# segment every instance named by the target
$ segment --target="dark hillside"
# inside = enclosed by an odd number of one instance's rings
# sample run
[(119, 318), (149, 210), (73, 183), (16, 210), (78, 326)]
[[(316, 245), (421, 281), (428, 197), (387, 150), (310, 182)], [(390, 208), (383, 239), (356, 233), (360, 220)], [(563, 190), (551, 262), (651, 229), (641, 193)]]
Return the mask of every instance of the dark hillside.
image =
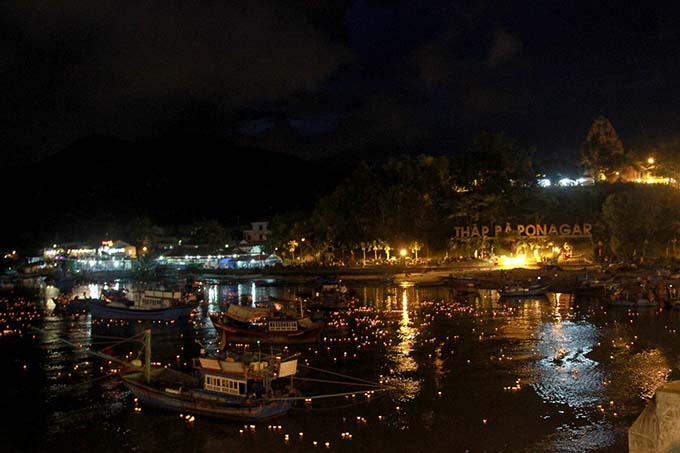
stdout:
[(158, 224), (186, 224), (203, 219), (214, 219), (226, 225), (268, 218), (280, 211), (312, 208), (319, 197), (331, 191), (350, 169), (322, 161), (308, 161), (285, 154), (259, 149), (238, 146), (221, 139), (206, 137), (178, 137), (136, 142), (129, 142), (101, 136), (94, 136), (80, 140), (64, 150), (37, 164), (12, 170), (0, 183), (5, 199), (5, 215), (0, 242), (4, 247), (62, 237), (97, 232), (109, 224), (124, 223), (136, 217), (148, 217)]

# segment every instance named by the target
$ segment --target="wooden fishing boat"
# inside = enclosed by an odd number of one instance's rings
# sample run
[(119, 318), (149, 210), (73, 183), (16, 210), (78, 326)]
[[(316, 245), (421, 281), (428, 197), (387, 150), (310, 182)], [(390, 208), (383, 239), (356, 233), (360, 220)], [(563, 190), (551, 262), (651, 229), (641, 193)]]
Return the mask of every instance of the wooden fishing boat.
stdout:
[(324, 321), (314, 321), (303, 313), (293, 314), (275, 310), (269, 307), (258, 308), (229, 304), (225, 312), (213, 313), (209, 315), (214, 327), (223, 334), (223, 339), (228, 342), (249, 343), (289, 344), (312, 343), (318, 341), (325, 325)]
[(87, 306), (94, 317), (113, 319), (122, 319), (156, 321), (171, 321), (189, 317), (199, 304), (187, 301), (179, 291), (164, 291), (144, 290), (133, 300), (119, 300), (89, 299)]
[(150, 369), (150, 362), (136, 371), (122, 375), (122, 380), (128, 388), (141, 402), (155, 407), (198, 416), (212, 417), (236, 421), (261, 422), (285, 415), (290, 409), (297, 393), (292, 386), (292, 378), (297, 372), (297, 356), (281, 357), (262, 357), (256, 354), (244, 355), (225, 354), (214, 357), (201, 357), (193, 359), (193, 374), (167, 368)]
[[(299, 354), (287, 355), (263, 355), (259, 352), (249, 351), (239, 354), (232, 350), (219, 349), (215, 354), (207, 355), (203, 348), (199, 357), (192, 359), (192, 371), (183, 371), (166, 367), (153, 367), (151, 360), (151, 330), (147, 330), (126, 340), (127, 342), (142, 343), (143, 361), (139, 359), (128, 361), (101, 351), (96, 351), (62, 338), (56, 339), (82, 352), (120, 365), (119, 373), (123, 383), (136, 398), (134, 402), (184, 414), (188, 417), (203, 416), (250, 423), (262, 422), (286, 415), (296, 401), (304, 401), (305, 406), (315, 400), (357, 397), (364, 394), (368, 398), (377, 392), (394, 390), (394, 387), (340, 374), (336, 371), (327, 371), (298, 363)], [(342, 385), (347, 387), (331, 393), (303, 395), (292, 384), (299, 380), (332, 385)], [(333, 380), (309, 377), (297, 377), (299, 367), (311, 372), (330, 374)], [(31, 328), (37, 331), (45, 332), (35, 327)]]

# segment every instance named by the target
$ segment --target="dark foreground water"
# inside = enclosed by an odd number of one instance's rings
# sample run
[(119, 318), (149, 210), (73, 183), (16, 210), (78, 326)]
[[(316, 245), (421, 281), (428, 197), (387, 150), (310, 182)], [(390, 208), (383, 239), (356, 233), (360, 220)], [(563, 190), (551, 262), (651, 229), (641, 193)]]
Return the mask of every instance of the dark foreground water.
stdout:
[[(254, 285), (210, 286), (206, 291), (208, 302), (191, 322), (171, 324), (98, 321), (87, 315), (76, 317), (51, 315), (35, 297), (2, 296), (5, 332), (0, 341), (3, 413), (1, 451), (138, 452), (260, 452), (283, 451), (430, 452), (618, 452), (627, 451), (627, 430), (659, 385), (679, 377), (680, 344), (677, 334), (680, 312), (658, 309), (607, 308), (600, 300), (577, 299), (567, 294), (550, 294), (549, 299), (501, 301), (490, 291), (471, 299), (456, 299), (446, 288), (384, 287), (354, 287), (361, 300), (358, 308), (329, 315), (329, 326), (319, 345), (298, 348), (308, 365), (374, 381), (381, 379), (398, 387), (399, 391), (331, 400), (297, 408), (280, 420), (256, 426), (199, 418), (190, 424), (175, 413), (144, 407), (137, 413), (132, 396), (110, 371), (108, 363), (58, 341), (59, 337), (99, 350), (115, 340), (152, 328), (154, 361), (181, 368), (200, 352), (198, 342), (214, 348), (217, 335), (207, 315), (242, 294), (288, 296), (294, 289), (274, 286), (260, 287)], [(328, 390), (302, 382), (300, 389), (308, 394)], [(33, 333), (24, 328), (28, 322), (44, 330)]]

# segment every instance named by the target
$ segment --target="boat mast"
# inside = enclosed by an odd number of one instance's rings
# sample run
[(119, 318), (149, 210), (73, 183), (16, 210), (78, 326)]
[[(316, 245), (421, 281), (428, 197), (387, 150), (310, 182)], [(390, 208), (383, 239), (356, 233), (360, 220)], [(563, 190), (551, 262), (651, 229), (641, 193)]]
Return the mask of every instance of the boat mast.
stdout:
[(151, 379), (151, 330), (147, 329), (144, 333), (144, 347), (145, 355), (144, 372), (144, 376), (147, 384), (149, 384)]

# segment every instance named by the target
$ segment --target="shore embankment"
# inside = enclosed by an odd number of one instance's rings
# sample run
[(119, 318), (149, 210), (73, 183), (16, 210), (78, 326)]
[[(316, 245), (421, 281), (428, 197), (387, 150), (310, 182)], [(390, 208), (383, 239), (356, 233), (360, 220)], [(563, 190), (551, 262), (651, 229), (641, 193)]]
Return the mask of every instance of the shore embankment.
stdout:
[[(256, 269), (191, 269), (156, 272), (143, 277), (132, 272), (118, 278), (150, 280), (157, 279), (209, 280), (217, 282), (238, 283), (249, 281), (287, 285), (316, 285), (320, 278), (340, 279), (348, 285), (363, 285), (401, 283), (426, 286), (450, 283), (454, 280), (474, 280), (477, 287), (483, 289), (497, 289), (510, 282), (550, 282), (550, 292), (566, 292), (576, 284), (577, 280), (582, 278), (599, 279), (610, 277), (623, 279), (648, 278), (662, 274), (662, 268), (653, 266), (632, 269), (608, 268), (581, 261), (561, 264), (557, 266), (526, 265), (521, 267), (511, 268), (496, 265), (480, 260), (469, 260), (437, 265), (329, 266), (291, 266)], [(112, 280), (111, 273), (84, 274), (78, 277), (87, 280)]]
[(312, 284), (320, 278), (334, 278), (342, 280), (348, 285), (365, 284), (411, 283), (417, 285), (435, 285), (457, 279), (473, 279), (480, 288), (496, 289), (509, 282), (524, 281), (534, 282), (538, 281), (551, 282), (551, 290), (560, 291), (573, 286), (579, 277), (588, 274), (595, 276), (603, 272), (598, 267), (581, 263), (557, 268), (530, 266), (518, 268), (506, 268), (479, 261), (465, 261), (434, 266), (372, 266), (340, 267), (320, 267), (316, 266), (298, 267), (272, 268), (246, 272), (229, 270), (221, 270), (200, 272), (196, 277), (220, 280), (260, 280), (272, 279), (278, 282), (293, 284)]

